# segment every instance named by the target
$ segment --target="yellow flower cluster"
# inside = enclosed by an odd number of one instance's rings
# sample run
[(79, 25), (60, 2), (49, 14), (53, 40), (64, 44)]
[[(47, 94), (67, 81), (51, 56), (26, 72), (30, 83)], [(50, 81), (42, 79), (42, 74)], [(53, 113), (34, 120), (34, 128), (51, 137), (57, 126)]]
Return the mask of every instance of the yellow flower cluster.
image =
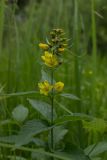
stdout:
[(58, 92), (61, 92), (62, 91), (64, 87), (64, 83), (62, 82), (57, 82), (53, 85), (52, 85), (47, 81), (43, 81), (45, 82), (38, 83), (38, 86), (40, 90), (40, 93), (46, 95), (47, 96), (48, 95), (50, 91), (54, 90)]
[(47, 51), (44, 52), (46, 53), (42, 56), (41, 57), (45, 64), (49, 67), (54, 67), (58, 65), (58, 60), (56, 56), (51, 53), (50, 53)]
[(62, 91), (64, 87), (64, 83), (59, 81), (60, 82), (56, 82), (54, 85), (54, 89), (59, 92), (61, 92)]
[(47, 96), (50, 91), (51, 91), (53, 87), (48, 81), (43, 81), (45, 82), (38, 83), (38, 86), (40, 90), (40, 93), (46, 95)]
[(39, 47), (44, 50), (44, 55), (41, 56), (42, 59), (45, 65), (52, 68), (52, 67), (56, 67), (61, 64), (62, 64), (62, 59), (60, 58), (62, 54), (60, 54), (64, 52), (67, 45), (67, 39), (63, 37), (64, 33), (62, 29), (53, 29), (51, 33), (50, 31), (50, 39), (48, 43), (47, 44), (45, 43), (41, 43), (40, 42)]
[[(53, 68), (57, 67), (63, 63), (61, 62), (63, 62), (61, 57), (63, 52), (64, 52), (67, 45), (67, 39), (63, 37), (64, 33), (62, 29), (53, 29), (51, 33), (50, 31), (50, 38), (48, 42), (46, 43), (40, 43), (39, 46), (44, 52), (42, 56), (41, 57), (42, 60), (46, 66), (52, 68), (52, 72), (53, 72)], [(51, 91), (54, 92), (60, 92), (62, 91), (64, 87), (64, 83), (59, 81), (54, 84), (50, 84), (49, 82), (45, 80), (44, 82), (38, 83), (38, 86), (40, 90), (40, 93), (45, 95), (47, 96)]]

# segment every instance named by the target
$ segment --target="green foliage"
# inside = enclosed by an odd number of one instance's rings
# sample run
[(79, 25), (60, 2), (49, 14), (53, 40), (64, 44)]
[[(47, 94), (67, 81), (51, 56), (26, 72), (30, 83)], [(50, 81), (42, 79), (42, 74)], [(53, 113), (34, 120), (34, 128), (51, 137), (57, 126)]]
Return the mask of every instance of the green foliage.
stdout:
[(91, 160), (103, 160), (99, 157), (94, 157), (96, 158), (91, 158)]
[(72, 112), (66, 107), (57, 101), (55, 99), (55, 102), (58, 106), (59, 107), (65, 111), (70, 114), (72, 114)]
[(22, 145), (27, 144), (31, 141), (32, 141), (32, 137), (44, 131), (46, 131), (50, 129), (50, 127), (49, 127), (41, 121), (39, 120), (30, 120), (32, 121), (28, 121), (24, 126), (23, 125), (19, 133), (18, 132), (18, 136), (16, 140), (16, 145), (18, 146)]
[(15, 120), (19, 122), (23, 122), (27, 117), (28, 116), (28, 112), (29, 112), (27, 108), (22, 105), (18, 105), (17, 107), (13, 109), (12, 114), (12, 115)]
[(83, 121), (83, 126), (87, 131), (88, 132), (92, 132), (97, 133), (95, 132), (100, 133), (102, 134), (106, 131), (107, 127), (106, 121), (102, 120), (104, 119), (99, 119), (97, 118), (95, 119), (91, 120), (93, 121), (87, 122), (88, 121)]
[(4, 137), (0, 137), (0, 140), (1, 142), (12, 143), (16, 144), (16, 146), (19, 146), (27, 144), (31, 142), (33, 142), (38, 145), (38, 142), (40, 146), (41, 142), (42, 141), (38, 141), (38, 139), (35, 139), (32, 137), (42, 132), (46, 131), (50, 129), (51, 128), (46, 125), (46, 124), (39, 120), (32, 120), (30, 121), (29, 121), (24, 125), (22, 127), (18, 134), (19, 135), (13, 135)]
[(58, 124), (62, 124), (66, 122), (73, 121), (86, 120), (92, 120), (92, 117), (89, 116), (85, 114), (79, 113), (72, 113), (71, 115), (67, 115), (60, 117), (59, 118), (55, 120), (55, 122), (58, 126)]
[[(58, 127), (54, 127), (53, 132), (53, 137), (54, 145), (54, 149), (58, 147), (56, 146), (60, 143), (61, 139), (62, 141), (64, 137), (67, 133), (69, 131), (62, 126), (56, 126)], [(48, 143), (50, 147), (51, 145), (51, 132), (48, 136)]]
[(8, 156), (9, 159), (14, 160), (28, 160), (26, 158), (18, 156)]
[(64, 93), (60, 94), (61, 96), (72, 100), (80, 100), (78, 97), (72, 94), (68, 93)]
[[(45, 117), (45, 119), (48, 119), (46, 120), (51, 121), (51, 105), (48, 104), (48, 103), (36, 100), (28, 99), (30, 104), (31, 104), (34, 109), (35, 109)], [(56, 114), (54, 110), (54, 119), (56, 119)]]
[(85, 154), (91, 156), (89, 157), (94, 157), (106, 151), (107, 151), (107, 142), (103, 141), (105, 142), (99, 142), (95, 144), (88, 146), (85, 150)]
[(70, 152), (66, 153), (68, 152), (55, 152), (58, 154), (63, 156), (64, 157), (68, 158), (72, 160), (82, 160), (80, 159), (84, 160), (88, 160), (90, 159), (86, 156), (85, 155), (81, 150), (76, 149), (76, 150), (71, 151), (71, 154)]

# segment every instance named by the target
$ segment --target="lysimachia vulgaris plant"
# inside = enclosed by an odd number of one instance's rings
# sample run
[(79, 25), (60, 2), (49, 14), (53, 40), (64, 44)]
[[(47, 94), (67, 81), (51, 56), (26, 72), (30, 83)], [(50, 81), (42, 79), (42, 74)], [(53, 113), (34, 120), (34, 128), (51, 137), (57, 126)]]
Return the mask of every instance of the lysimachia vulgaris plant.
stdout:
[[(39, 81), (38, 86), (40, 90), (40, 94), (42, 94), (49, 97), (51, 106), (50, 111), (50, 115), (51, 119), (50, 124), (52, 126), (54, 125), (55, 115), (55, 110), (54, 103), (55, 95), (62, 92), (64, 87), (64, 83), (61, 81), (56, 82), (54, 79), (54, 74), (57, 68), (63, 63), (63, 59), (62, 58), (65, 50), (67, 46), (67, 39), (63, 37), (64, 33), (62, 29), (53, 29), (51, 33), (50, 31), (50, 41), (49, 41), (46, 43), (40, 43), (39, 46), (43, 51), (43, 53), (41, 57), (41, 59), (46, 68), (47, 72), (51, 75), (47, 76), (51, 78), (49, 78), (43, 79), (45, 80), (40, 82)], [(55, 144), (54, 143), (54, 128), (52, 128), (49, 135), (50, 139), (50, 151), (54, 151)], [(67, 131), (66, 129), (63, 129), (64, 133), (63, 134), (65, 135)], [(46, 72), (44, 71), (42, 70), (42, 72)], [(58, 131), (58, 128), (57, 129)]]
[[(65, 97), (70, 99), (79, 100), (76, 96), (69, 93), (63, 93), (64, 87), (64, 82), (61, 81), (61, 78), (59, 81), (55, 81), (55, 72), (59, 70), (58, 69), (64, 62), (64, 57), (63, 59), (66, 49), (67, 51), (68, 46), (67, 41), (68, 43), (68, 39), (64, 37), (65, 35), (64, 31), (61, 29), (54, 29), (50, 32), (49, 37), (49, 39), (46, 39), (46, 43), (40, 43), (39, 46), (42, 52), (41, 56), (41, 60), (42, 70), (41, 68), (42, 77), (40, 82), (38, 82), (38, 86), (40, 94), (46, 97), (46, 100), (48, 97), (48, 103), (39, 100), (35, 100), (29, 99), (30, 104), (43, 116), (45, 120), (43, 124), (43, 119), (39, 122), (46, 126), (40, 131), (42, 132), (48, 129), (48, 138), (46, 138), (45, 142), (45, 146), (46, 147), (42, 146), (46, 150), (53, 154), (53, 157), (47, 157), (46, 155), (46, 159), (43, 155), (43, 160), (47, 160), (51, 158), (52, 160), (56, 160), (57, 156), (56, 155), (56, 159), (54, 156), (55, 154), (63, 156), (58, 158), (64, 159), (69, 158), (67, 159), (72, 160), (72, 154), (65, 153), (64, 148), (65, 143), (60, 143), (61, 141), (67, 133), (69, 131), (65, 127), (64, 123), (69, 121), (78, 120), (89, 119), (89, 117), (85, 115), (73, 113), (58, 101), (57, 100), (57, 96)], [(66, 112), (69, 114), (65, 115), (64, 115), (60, 117), (57, 116), (56, 109), (56, 105), (57, 105)], [(86, 158), (86, 159), (83, 160), (88, 160), (87, 157), (82, 153), (81, 152), (80, 158)], [(37, 155), (35, 155), (36, 157), (37, 159)], [(40, 160), (40, 156), (39, 159)]]

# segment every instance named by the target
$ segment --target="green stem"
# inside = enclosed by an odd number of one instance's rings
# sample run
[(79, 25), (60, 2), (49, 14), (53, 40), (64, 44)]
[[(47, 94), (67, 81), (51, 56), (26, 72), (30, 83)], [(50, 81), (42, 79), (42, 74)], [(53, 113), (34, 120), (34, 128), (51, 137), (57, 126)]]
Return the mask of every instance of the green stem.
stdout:
[[(54, 93), (52, 88), (51, 104), (51, 126), (53, 126), (54, 118), (53, 120), (53, 115), (54, 101)], [(51, 151), (53, 151), (54, 147), (53, 134), (53, 127), (51, 130)], [(54, 71), (52, 69), (51, 76), (51, 85), (53, 85), (53, 81)], [(52, 160), (54, 159), (52, 156)]]

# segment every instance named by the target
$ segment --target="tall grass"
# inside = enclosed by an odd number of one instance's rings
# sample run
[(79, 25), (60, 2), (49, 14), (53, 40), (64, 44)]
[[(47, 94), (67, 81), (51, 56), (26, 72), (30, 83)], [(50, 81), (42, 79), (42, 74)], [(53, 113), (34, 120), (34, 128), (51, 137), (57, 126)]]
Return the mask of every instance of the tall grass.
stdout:
[(4, 17), (5, 5), (5, 1), (1, 0), (0, 3), (0, 56), (2, 53), (2, 44), (3, 46), (2, 42), (4, 41), (2, 41), (3, 37), (3, 33), (4, 29), (3, 30), (4, 26)]
[(97, 53), (96, 38), (96, 27), (95, 16), (95, 12), (94, 14), (95, 10), (95, 1), (93, 0), (91, 0), (91, 10), (92, 24), (92, 47), (93, 45), (92, 52), (92, 64), (93, 68), (92, 66), (93, 71), (92, 84), (92, 98), (91, 103), (92, 101), (92, 107), (93, 113), (95, 113), (94, 109), (95, 111), (96, 101), (95, 99), (97, 98), (95, 98), (96, 92), (95, 90), (96, 86), (96, 82), (97, 70)]

